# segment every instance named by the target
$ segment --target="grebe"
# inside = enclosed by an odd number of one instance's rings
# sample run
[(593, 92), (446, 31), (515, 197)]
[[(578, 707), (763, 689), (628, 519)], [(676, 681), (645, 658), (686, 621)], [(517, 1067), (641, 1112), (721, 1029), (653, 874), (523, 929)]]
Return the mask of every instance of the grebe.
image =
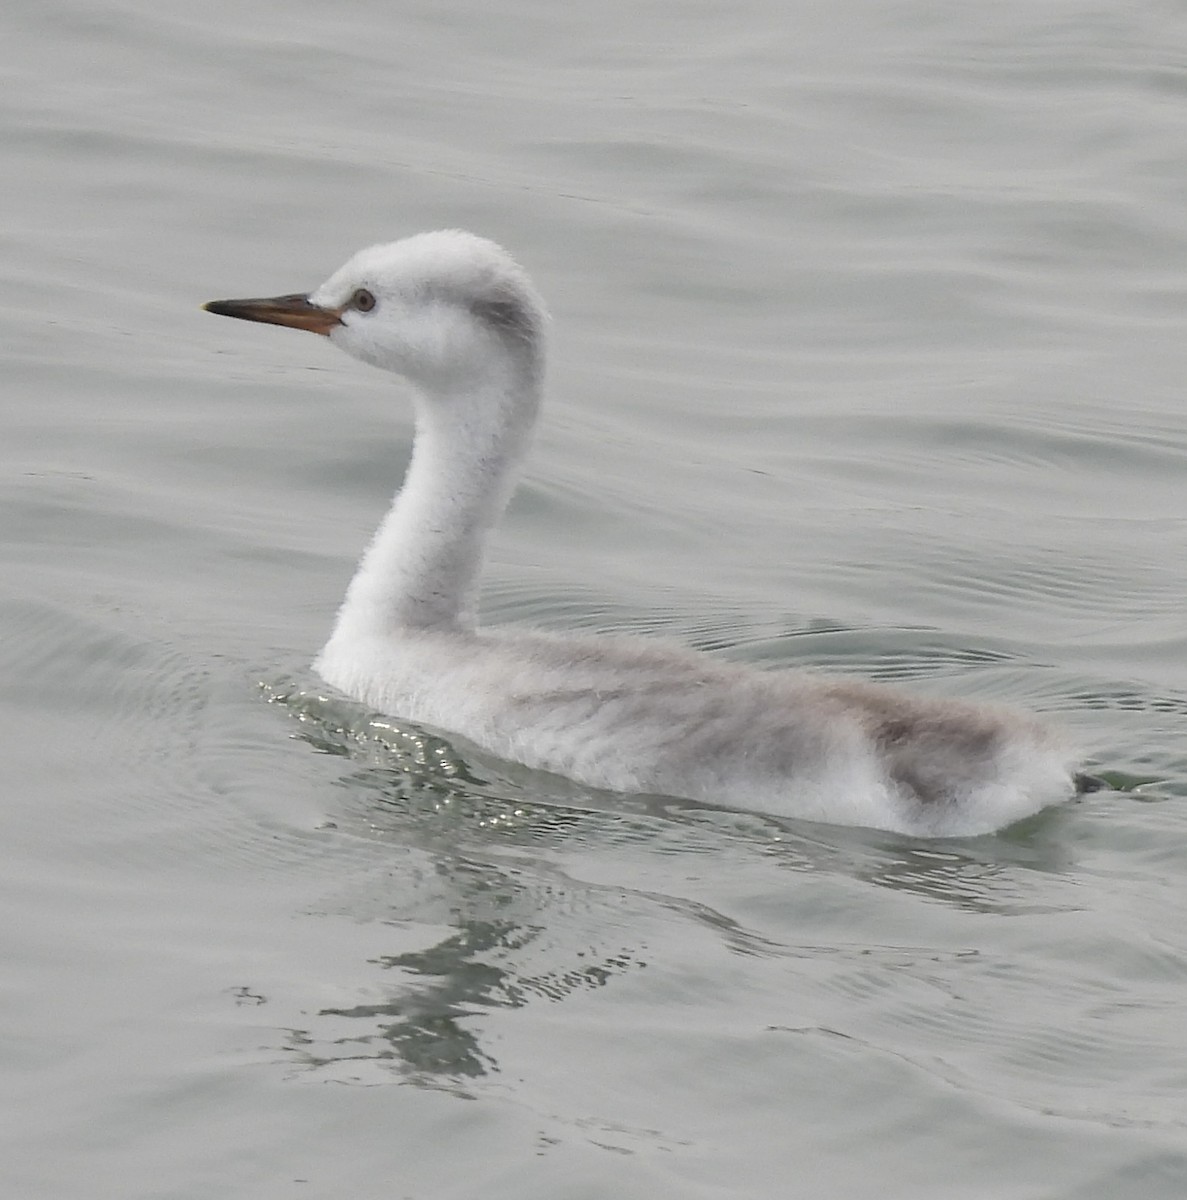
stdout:
[(933, 836), (989, 833), (1074, 794), (1073, 756), (1058, 734), (1024, 714), (792, 671), (770, 672), (734, 665), (662, 640), (478, 629), (476, 621), (477, 582), (489, 533), (505, 509), (528, 448), (541, 404), (546, 320), (542, 303), (525, 273), (501, 247), (473, 234), (448, 229), (362, 250), (312, 293), (208, 303), (211, 313), (317, 332), (354, 357), (403, 376), (412, 386), (416, 415), (415, 448), (402, 486), (361, 560), (315, 669), (328, 684), (382, 712), (458, 734), (499, 756), (616, 792), (664, 794), (765, 813)]

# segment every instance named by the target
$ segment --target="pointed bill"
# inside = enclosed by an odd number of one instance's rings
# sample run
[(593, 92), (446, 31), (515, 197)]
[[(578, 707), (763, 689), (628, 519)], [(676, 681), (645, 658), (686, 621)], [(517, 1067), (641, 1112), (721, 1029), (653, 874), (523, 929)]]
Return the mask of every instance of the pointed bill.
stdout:
[(217, 314), (252, 321), (292, 327), (328, 336), (332, 329), (340, 323), (341, 309), (328, 309), (312, 304), (305, 294), (293, 294), (269, 298), (220, 300), (207, 303), (203, 306), (204, 310)]

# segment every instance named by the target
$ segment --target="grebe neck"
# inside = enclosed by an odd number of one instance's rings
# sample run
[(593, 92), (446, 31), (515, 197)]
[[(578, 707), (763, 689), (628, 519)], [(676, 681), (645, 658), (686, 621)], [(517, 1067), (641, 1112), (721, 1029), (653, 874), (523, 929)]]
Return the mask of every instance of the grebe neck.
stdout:
[(363, 556), (338, 615), (331, 641), (397, 634), (402, 629), (472, 629), (475, 622), (477, 584), (489, 535), (508, 503), (530, 442), (540, 401), (539, 372), (508, 364), (506, 369), (487, 373), (471, 387), (422, 388), (416, 398), (416, 428), (412, 457), (402, 486)]

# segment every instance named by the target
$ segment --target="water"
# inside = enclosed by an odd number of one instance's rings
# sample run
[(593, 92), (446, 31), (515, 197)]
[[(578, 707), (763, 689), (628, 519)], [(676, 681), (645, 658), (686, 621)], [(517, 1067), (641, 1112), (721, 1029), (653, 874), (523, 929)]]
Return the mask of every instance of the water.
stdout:
[[(181, 1198), (948, 1197), (1179, 1200), (1187, 1183), (1187, 723), (1183, 285), (1187, 20), (1177, 5), (686, 4), (600, 5), (32, 4), (17, 0), (0, 17), (5, 185), (0, 570), (2, 710), (0, 1156), (5, 1195)], [(529, 477), (496, 541), (484, 604), (490, 621), (661, 634), (767, 667), (807, 664), (1043, 710), (1081, 738), (1092, 766), (1123, 786), (991, 838), (936, 844), (652, 800), (597, 796), (314, 698), (309, 661), (409, 452), (409, 410), (395, 387), (310, 337), (210, 319), (201, 300), (308, 288), (367, 242), (455, 223), (505, 241), (533, 272), (555, 313), (552, 397)]]

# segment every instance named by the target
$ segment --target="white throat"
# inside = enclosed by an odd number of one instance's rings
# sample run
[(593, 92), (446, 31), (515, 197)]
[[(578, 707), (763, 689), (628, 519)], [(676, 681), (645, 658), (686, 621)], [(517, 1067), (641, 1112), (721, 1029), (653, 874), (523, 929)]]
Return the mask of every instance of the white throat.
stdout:
[(465, 386), (421, 387), (416, 397), (416, 428), (412, 458), (401, 488), (362, 559), (341, 607), (330, 643), (394, 634), (403, 629), (466, 629), (474, 627), (478, 581), (488, 537), (507, 505), (530, 441), (540, 403), (541, 388), (537, 366), (508, 357)]

